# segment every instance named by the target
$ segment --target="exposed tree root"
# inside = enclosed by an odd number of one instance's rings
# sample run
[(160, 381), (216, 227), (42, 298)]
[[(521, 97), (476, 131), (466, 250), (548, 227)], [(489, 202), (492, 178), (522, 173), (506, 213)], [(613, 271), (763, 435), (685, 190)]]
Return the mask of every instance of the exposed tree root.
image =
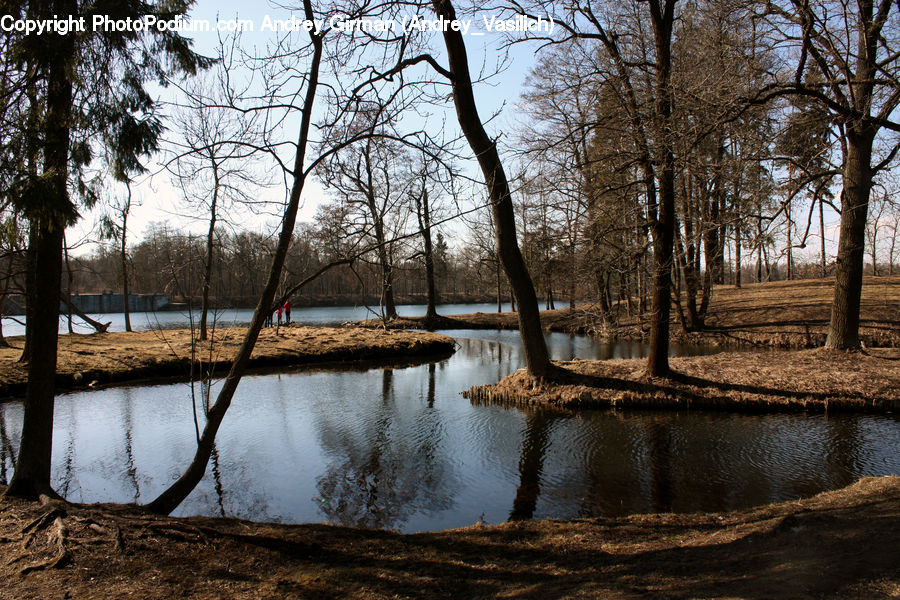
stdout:
[(58, 515), (54, 520), (57, 553), (52, 558), (35, 564), (28, 565), (21, 569), (20, 574), (25, 575), (30, 572), (45, 569), (56, 568), (64, 566), (71, 558), (66, 546), (66, 539), (68, 530), (62, 517)]
[(53, 507), (24, 526), (20, 531), (20, 533), (25, 534), (31, 532), (33, 533), (46, 527), (49, 522), (59, 516), (65, 514), (63, 510), (58, 507)]

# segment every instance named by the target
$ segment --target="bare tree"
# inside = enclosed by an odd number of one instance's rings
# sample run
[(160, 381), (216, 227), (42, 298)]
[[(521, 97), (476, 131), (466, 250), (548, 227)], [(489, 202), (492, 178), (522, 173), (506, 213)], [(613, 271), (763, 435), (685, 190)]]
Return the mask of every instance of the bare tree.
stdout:
[(214, 70), (184, 87), (185, 99), (176, 118), (183, 140), (173, 140), (176, 157), (169, 167), (188, 204), (192, 206), (205, 206), (208, 217), (204, 266), (201, 288), (201, 311), (199, 325), (199, 340), (207, 340), (207, 335), (217, 225), (228, 218), (230, 208), (239, 203), (243, 209), (255, 210), (260, 203), (259, 193), (268, 183), (268, 177), (255, 166), (260, 154), (258, 150), (260, 135), (257, 122), (260, 113), (238, 111), (228, 106), (229, 97), (235, 94), (228, 73), (235, 61), (235, 48), (222, 43), (219, 47), (218, 63)]
[(127, 247), (127, 236), (128, 218), (133, 206), (131, 184), (126, 180), (126, 194), (123, 198), (112, 201), (107, 205), (112, 214), (106, 214), (101, 218), (100, 229), (100, 237), (118, 242), (120, 262), (120, 276), (122, 289), (125, 330), (130, 333), (132, 329), (130, 318), (128, 258)]
[[(841, 222), (834, 295), (826, 348), (853, 349), (859, 347), (859, 317), (865, 246), (865, 229), (874, 174), (889, 166), (900, 148), (895, 144), (880, 158), (874, 153), (875, 141), (881, 130), (900, 131), (894, 113), (900, 102), (900, 83), (896, 76), (900, 62), (900, 35), (899, 6), (888, 0), (861, 0), (855, 4), (825, 0), (787, 0), (783, 2), (766, 2), (765, 11), (776, 43), (792, 45), (791, 62), (784, 64), (787, 76), (775, 81), (761, 91), (761, 100), (784, 94), (801, 95), (817, 101), (827, 110), (837, 124), (843, 156), (842, 167)], [(816, 77), (807, 77), (812, 70)]]
[[(478, 114), (464, 41), (461, 32), (447, 28), (443, 34), (450, 69), (442, 71), (452, 84), (454, 102), (460, 126), (479, 164), (487, 186), (495, 228), (497, 252), (509, 279), (518, 307), (519, 328), (524, 348), (528, 373), (533, 377), (541, 379), (552, 375), (553, 369), (542, 330), (537, 299), (531, 278), (517, 243), (514, 212), (509, 183), (497, 150), (496, 142), (489, 137)], [(452, 22), (457, 18), (455, 10), (450, 0), (433, 0), (432, 5), (436, 16)]]

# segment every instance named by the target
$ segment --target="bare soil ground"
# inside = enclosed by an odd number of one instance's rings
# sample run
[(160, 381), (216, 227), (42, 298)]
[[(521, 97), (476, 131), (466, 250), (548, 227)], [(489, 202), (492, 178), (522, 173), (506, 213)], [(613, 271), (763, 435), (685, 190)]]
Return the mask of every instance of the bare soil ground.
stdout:
[(521, 369), (495, 384), (473, 387), (465, 393), (474, 402), (489, 404), (551, 405), (566, 408), (595, 407), (685, 409), (697, 408), (749, 412), (802, 411), (811, 412), (890, 412), (900, 409), (900, 349), (872, 349), (865, 352), (845, 352), (821, 348), (812, 350), (757, 352), (729, 352), (706, 356), (675, 358), (669, 362), (676, 373), (670, 378), (650, 378), (645, 375), (646, 361), (640, 359), (601, 361), (580, 361), (556, 362), (562, 372), (551, 381), (535, 382)]
[[(718, 286), (714, 289), (704, 331), (685, 332), (676, 317), (677, 313), (673, 305), (672, 340), (735, 346), (747, 345), (792, 348), (813, 348), (824, 344), (828, 324), (834, 283), (833, 279), (822, 279), (749, 284), (737, 289), (732, 286)], [(900, 276), (865, 277), (862, 294), (860, 336), (868, 347), (900, 347)], [(542, 322), (547, 330), (589, 333), (612, 339), (645, 339), (649, 333), (647, 319), (625, 315), (625, 306), (619, 306), (617, 322), (612, 325), (601, 320), (599, 305), (582, 303), (573, 310), (568, 308), (541, 312)], [(475, 313), (442, 317), (433, 324), (426, 324), (423, 318), (404, 318), (392, 323), (392, 327), (403, 328), (484, 328), (517, 329), (517, 313)], [(365, 322), (368, 326), (381, 325), (378, 320)]]
[[(162, 377), (189, 377), (192, 367), (196, 373), (212, 371), (225, 375), (246, 331), (242, 328), (216, 330), (211, 342), (192, 342), (190, 329), (110, 333), (83, 335), (61, 335), (58, 355), (57, 386), (61, 389)], [(339, 361), (417, 357), (450, 354), (455, 347), (452, 338), (432, 333), (356, 328), (292, 327), (265, 328), (261, 333), (251, 360), (251, 367), (296, 365)], [(0, 348), (0, 397), (23, 394), (27, 380), (27, 367), (17, 361), (21, 354), (24, 338), (8, 338), (11, 348)]]
[(730, 513), (636, 515), (623, 518), (522, 522), (411, 535), (320, 525), (257, 524), (228, 519), (156, 517), (117, 505), (74, 506), (51, 501), (43, 505), (12, 500), (0, 502), (0, 597), (13, 599), (110, 598), (363, 598), (530, 598), (543, 600), (562, 598), (749, 598), (899, 598), (900, 589), (900, 477), (866, 478), (846, 488), (805, 499)]

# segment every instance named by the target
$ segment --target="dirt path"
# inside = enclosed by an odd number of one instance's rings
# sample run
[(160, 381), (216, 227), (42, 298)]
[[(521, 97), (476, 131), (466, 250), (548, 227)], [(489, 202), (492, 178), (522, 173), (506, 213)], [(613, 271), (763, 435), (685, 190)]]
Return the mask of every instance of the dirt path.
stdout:
[[(454, 598), (603, 598), (608, 599), (653, 598), (898, 598), (900, 586), (900, 477), (867, 478), (847, 488), (807, 499), (731, 513), (636, 515), (627, 518), (524, 522), (411, 535), (319, 525), (279, 525), (204, 518), (177, 519), (148, 516), (120, 506), (41, 505), (8, 500), (0, 504), (0, 597), (21, 599), (82, 598)], [(27, 526), (47, 514), (37, 526)], [(61, 557), (55, 568), (48, 564)]]
[[(167, 377), (188, 377), (191, 372), (191, 360), (194, 356), (194, 373), (213, 371), (224, 376), (246, 330), (240, 328), (216, 330), (212, 345), (196, 343), (192, 351), (190, 329), (111, 333), (82, 335), (61, 335), (58, 357), (57, 386), (62, 390), (108, 383)], [(291, 327), (265, 328), (261, 333), (251, 361), (251, 367), (283, 366), (354, 360), (379, 360), (437, 356), (452, 353), (455, 344), (450, 337), (431, 333), (357, 328)], [(26, 366), (17, 362), (23, 343), (23, 338), (9, 338), (12, 348), (0, 348), (0, 397), (24, 394), (27, 377)]]

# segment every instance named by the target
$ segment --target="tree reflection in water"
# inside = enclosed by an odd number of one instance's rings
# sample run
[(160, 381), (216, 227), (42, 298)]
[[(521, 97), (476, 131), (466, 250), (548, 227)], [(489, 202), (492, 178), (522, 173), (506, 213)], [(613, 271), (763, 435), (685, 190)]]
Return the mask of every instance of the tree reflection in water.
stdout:
[[(333, 523), (370, 528), (396, 528), (404, 523), (415, 513), (443, 511), (453, 507), (452, 492), (457, 486), (451, 463), (444, 454), (440, 416), (434, 405), (434, 365), (428, 365), (428, 389), (414, 400), (404, 396), (399, 403), (394, 388), (394, 370), (383, 368), (380, 398), (366, 404), (365, 410), (375, 411), (374, 415), (367, 418), (346, 411), (336, 410), (317, 413), (317, 428), (323, 450), (330, 458), (324, 473), (316, 479), (319, 496), (319, 510)], [(411, 411), (411, 419), (405, 416)]]
[(9, 480), (11, 467), (15, 464), (16, 459), (15, 450), (7, 431), (5, 408), (0, 406), (0, 484), (6, 485)]
[(527, 413), (519, 466), (520, 480), (513, 503), (513, 507), (508, 520), (529, 520), (534, 516), (541, 485), (544, 458), (549, 442), (550, 432), (553, 422), (547, 410), (536, 409)]

